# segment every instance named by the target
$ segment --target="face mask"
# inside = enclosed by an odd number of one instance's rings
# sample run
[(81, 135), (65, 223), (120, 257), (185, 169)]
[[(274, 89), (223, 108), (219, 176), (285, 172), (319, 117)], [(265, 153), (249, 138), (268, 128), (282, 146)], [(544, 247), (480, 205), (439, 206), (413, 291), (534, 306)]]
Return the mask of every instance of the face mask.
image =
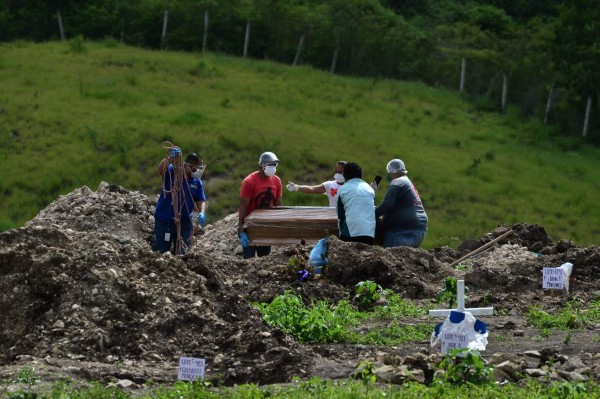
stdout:
[(391, 176), (388, 174), (387, 173), (386, 178), (387, 182), (391, 182), (392, 180)]
[(202, 166), (198, 167), (197, 167), (195, 172), (192, 173), (192, 176), (195, 177), (201, 178), (205, 169), (205, 165)]
[(264, 170), (265, 175), (269, 177), (275, 175), (276, 171), (276, 166), (266, 166), (265, 165)]
[(343, 175), (339, 173), (335, 173), (334, 176), (334, 180), (339, 184), (343, 184), (345, 181), (345, 179)]

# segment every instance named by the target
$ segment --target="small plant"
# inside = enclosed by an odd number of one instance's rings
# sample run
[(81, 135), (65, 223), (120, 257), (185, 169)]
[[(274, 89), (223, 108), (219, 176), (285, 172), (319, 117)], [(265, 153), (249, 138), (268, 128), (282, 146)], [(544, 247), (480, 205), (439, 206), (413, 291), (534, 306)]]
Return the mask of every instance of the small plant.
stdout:
[(319, 343), (344, 342), (347, 336), (346, 328), (357, 320), (357, 313), (347, 301), (340, 301), (336, 306), (328, 304), (324, 301), (312, 302), (310, 308), (305, 306), (301, 297), (289, 290), (274, 299), (270, 304), (255, 304), (262, 314), (266, 322), (272, 326), (276, 327), (289, 334), (302, 343)]
[(532, 306), (527, 313), (528, 321), (536, 327), (542, 329), (575, 330), (579, 330), (591, 322), (599, 319), (594, 314), (595, 308), (585, 310), (581, 309), (581, 305), (574, 301), (565, 303), (564, 308), (559, 311), (552, 314), (548, 313), (538, 306)]
[(508, 340), (507, 336), (498, 334), (499, 335), (495, 335), (495, 340), (500, 343), (505, 342)]
[(17, 378), (17, 382), (22, 383), (24, 383), (29, 385), (33, 385), (35, 384), (37, 379), (35, 373), (35, 369), (31, 366), (23, 366), (19, 371), (18, 377)]
[(383, 291), (387, 302), (384, 306), (377, 306), (374, 311), (376, 316), (386, 320), (394, 320), (401, 317), (419, 317), (427, 315), (427, 309), (414, 305), (411, 300), (406, 300), (400, 295), (388, 289)]
[(494, 315), (497, 316), (506, 316), (510, 313), (509, 312), (507, 309), (501, 308), (494, 308)]
[(550, 330), (547, 328), (542, 328), (539, 333), (540, 334), (533, 338), (536, 342), (540, 342), (545, 340), (546, 339), (550, 336)]
[[(293, 277), (297, 277), (297, 272), (304, 270), (308, 270), (307, 261), (305, 257), (300, 253), (294, 253), (288, 260), (287, 267), (287, 271), (289, 275)], [(308, 271), (313, 272), (313, 269)]]
[(473, 351), (466, 348), (452, 350), (451, 354), (446, 356), (444, 360), (439, 365), (445, 372), (443, 379), (447, 382), (455, 384), (469, 383), (476, 384), (487, 384), (492, 382), (492, 368), (485, 365), (478, 351)]
[[(450, 277), (445, 280), (445, 286), (443, 290), (436, 296), (436, 300), (438, 304), (445, 302), (447, 302), (449, 307), (454, 307), (457, 303), (457, 279)], [(469, 290), (465, 286), (465, 291)], [(466, 295), (465, 298), (466, 301)]]
[(564, 398), (583, 397), (587, 392), (586, 386), (582, 383), (558, 383), (550, 388), (549, 397)]
[(356, 293), (354, 297), (354, 301), (357, 302), (359, 307), (363, 309), (371, 309), (375, 303), (382, 298), (383, 294), (383, 288), (379, 285), (373, 281), (367, 280), (358, 283), (355, 288)]
[(364, 386), (366, 387), (368, 392), (369, 387), (375, 384), (377, 379), (373, 363), (369, 361), (364, 361), (359, 364), (357, 370), (353, 373), (354, 378), (361, 379)]
[(468, 269), (468, 265), (464, 264), (459, 264), (455, 266), (456, 271), (457, 270), (464, 271)]
[(78, 35), (73, 38), (73, 39), (69, 40), (69, 47), (71, 52), (73, 53), (80, 54), (86, 52), (85, 40), (84, 39), (82, 35)]

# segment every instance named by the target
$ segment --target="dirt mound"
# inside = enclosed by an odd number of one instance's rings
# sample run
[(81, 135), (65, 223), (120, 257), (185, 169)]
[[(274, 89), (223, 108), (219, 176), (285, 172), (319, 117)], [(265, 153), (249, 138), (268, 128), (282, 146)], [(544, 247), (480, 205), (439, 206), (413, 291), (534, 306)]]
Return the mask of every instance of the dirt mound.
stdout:
[[(207, 358), (207, 375), (224, 383), (254, 382), (265, 383), (289, 381), (291, 377), (319, 369), (324, 354), (346, 360), (365, 351), (353, 349), (329, 348), (301, 345), (263, 321), (252, 302), (268, 302), (288, 289), (301, 294), (306, 301), (323, 299), (334, 302), (351, 297), (358, 282), (370, 279), (411, 299), (428, 302), (440, 291), (447, 277), (462, 277), (470, 288), (471, 305), (484, 304), (506, 309), (522, 311), (539, 297), (542, 267), (557, 266), (567, 261), (574, 263), (582, 297), (600, 289), (600, 251), (597, 247), (580, 249), (570, 242), (553, 244), (541, 226), (523, 224), (502, 226), (480, 238), (477, 245), (481, 246), (511, 229), (516, 233), (481, 254), (466, 261), (468, 270), (451, 269), (448, 264), (465, 254), (448, 247), (428, 251), (410, 248), (385, 249), (356, 243), (346, 243), (332, 237), (329, 248), (329, 262), (323, 275), (300, 282), (296, 274), (299, 265), (305, 264), (311, 247), (297, 246), (275, 248), (269, 257), (242, 260), (236, 232), (237, 216), (233, 215), (206, 227), (196, 238), (197, 242), (185, 256), (160, 255), (151, 250), (154, 205), (156, 200), (118, 186), (102, 183), (96, 192), (83, 187), (57, 199), (23, 227), (0, 234), (0, 362), (6, 366), (25, 358), (69, 359), (102, 364), (135, 360), (161, 365), (165, 370), (175, 364), (181, 355)], [(172, 372), (162, 371), (152, 377), (158, 382), (172, 380)]]

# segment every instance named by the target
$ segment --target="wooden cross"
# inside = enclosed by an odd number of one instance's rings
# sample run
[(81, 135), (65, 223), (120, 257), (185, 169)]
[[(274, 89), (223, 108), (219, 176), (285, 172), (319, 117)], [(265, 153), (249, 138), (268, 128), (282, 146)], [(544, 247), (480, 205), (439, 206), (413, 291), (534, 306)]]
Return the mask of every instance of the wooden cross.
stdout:
[(466, 312), (464, 311), (470, 312), (473, 316), (480, 315), (493, 315), (493, 307), (477, 308), (465, 308), (464, 300), (465, 298), (464, 291), (465, 289), (464, 280), (457, 280), (457, 309), (437, 309), (429, 311), (429, 316), (433, 317), (446, 316), (450, 315), (450, 311)]

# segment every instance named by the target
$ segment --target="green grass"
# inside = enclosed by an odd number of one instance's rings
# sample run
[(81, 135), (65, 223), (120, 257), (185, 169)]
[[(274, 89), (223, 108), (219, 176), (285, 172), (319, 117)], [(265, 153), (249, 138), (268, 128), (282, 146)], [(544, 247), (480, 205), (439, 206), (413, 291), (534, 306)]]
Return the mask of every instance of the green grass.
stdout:
[(503, 398), (510, 397), (514, 399), (547, 398), (600, 398), (600, 388), (594, 383), (556, 383), (545, 384), (532, 380), (517, 384), (498, 385), (494, 384), (475, 384), (459, 385), (440, 381), (428, 386), (415, 383), (408, 383), (401, 385), (367, 384), (356, 380), (347, 380), (331, 381), (313, 377), (307, 380), (295, 379), (291, 384), (262, 386), (251, 384), (237, 385), (231, 388), (220, 387), (216, 388), (201, 382), (178, 382), (169, 387), (163, 387), (150, 392), (133, 395), (115, 388), (106, 388), (96, 383), (88, 388), (75, 389), (69, 384), (57, 384), (51, 393), (40, 395), (26, 391), (15, 392), (5, 397), (12, 399), (30, 399), (39, 398), (56, 399), (67, 398), (80, 399), (113, 398), (165, 399), (198, 398), (260, 399), (265, 398), (309, 398), (395, 398), (418, 399), (449, 398), (465, 399), (480, 398)]
[(561, 309), (555, 309), (551, 311), (545, 311), (539, 306), (532, 306), (527, 313), (527, 318), (529, 323), (542, 330), (542, 335), (548, 335), (550, 329), (563, 330), (580, 330), (588, 326), (592, 326), (600, 322), (600, 300), (596, 300), (586, 307), (583, 307), (579, 302), (575, 301), (565, 302)]
[[(385, 172), (385, 164), (395, 156), (403, 159), (427, 209), (431, 224), (423, 247), (456, 246), (465, 239), (477, 238), (502, 223), (535, 223), (543, 225), (554, 240), (572, 239), (581, 245), (598, 244), (600, 211), (595, 201), (600, 197), (600, 149), (581, 144), (576, 138), (554, 140), (550, 131), (535, 120), (521, 121), (512, 109), (504, 115), (484, 112), (454, 92), (430, 87), (419, 83), (343, 77), (305, 67), (292, 67), (269, 62), (206, 54), (143, 50), (110, 43), (90, 43), (77, 38), (65, 43), (42, 43), (17, 42), (0, 44), (0, 164), (6, 172), (0, 182), (0, 230), (20, 226), (59, 196), (85, 184), (94, 190), (102, 180), (155, 196), (161, 183), (154, 167), (165, 154), (160, 144), (167, 139), (187, 151), (198, 151), (208, 164), (205, 176), (209, 223), (237, 210), (240, 181), (257, 166), (258, 156), (264, 151), (274, 151), (282, 161), (277, 173), (283, 179), (314, 185), (332, 177), (336, 160), (356, 161), (362, 166), (366, 181)], [(283, 205), (326, 205), (324, 196), (284, 192)], [(386, 187), (377, 191), (376, 202), (382, 200)]]
[(396, 321), (387, 321), (408, 317), (419, 317), (425, 315), (427, 311), (414, 305), (411, 301), (402, 299), (399, 295), (387, 290), (386, 297), (390, 303), (386, 306), (375, 307), (372, 311), (361, 311), (345, 299), (334, 305), (323, 301), (311, 301), (310, 306), (305, 305), (301, 296), (297, 295), (290, 291), (276, 297), (271, 303), (255, 304), (262, 314), (266, 322), (290, 335), (300, 342), (320, 344), (327, 343), (338, 343), (384, 345), (394, 345), (406, 342), (418, 342), (428, 339), (433, 328), (431, 324), (424, 323), (412, 324), (402, 324)]

